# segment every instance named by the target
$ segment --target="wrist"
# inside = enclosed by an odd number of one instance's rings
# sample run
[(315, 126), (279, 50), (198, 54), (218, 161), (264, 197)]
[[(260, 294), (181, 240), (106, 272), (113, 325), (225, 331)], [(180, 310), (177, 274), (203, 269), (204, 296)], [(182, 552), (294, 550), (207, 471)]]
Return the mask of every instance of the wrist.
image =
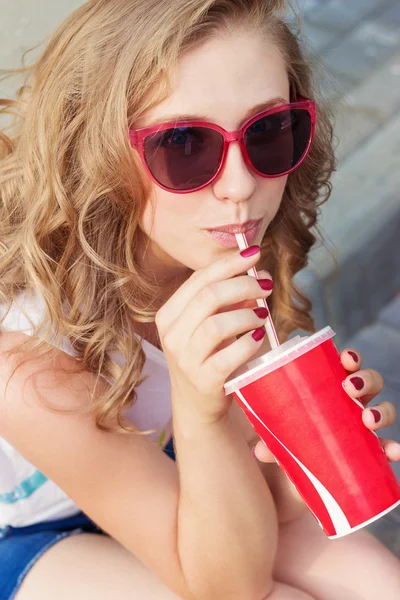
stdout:
[(180, 393), (177, 399), (172, 394), (172, 404), (173, 420), (175, 427), (179, 429), (182, 434), (191, 437), (199, 434), (203, 435), (205, 430), (211, 430), (220, 429), (226, 427), (230, 421), (230, 407), (232, 403), (232, 396), (225, 396), (223, 402), (217, 402), (221, 407), (217, 410), (204, 410), (205, 407), (215, 405), (216, 401), (215, 397), (210, 398), (203, 395), (194, 395), (192, 393), (189, 401), (182, 401)]
[(199, 437), (221, 435), (222, 432), (228, 430), (232, 425), (229, 417), (229, 413), (223, 413), (210, 417), (205, 415), (201, 415), (195, 411), (186, 410), (186, 411), (173, 412), (173, 420), (174, 438), (178, 436), (185, 440), (192, 441)]

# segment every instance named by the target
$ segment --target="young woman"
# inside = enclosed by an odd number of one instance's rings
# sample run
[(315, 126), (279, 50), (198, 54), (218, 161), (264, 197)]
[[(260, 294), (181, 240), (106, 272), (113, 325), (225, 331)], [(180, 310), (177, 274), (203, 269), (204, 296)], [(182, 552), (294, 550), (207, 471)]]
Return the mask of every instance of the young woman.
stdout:
[[(264, 334), (265, 314), (253, 311), (257, 298), (267, 298), (282, 342), (297, 328), (313, 330), (309, 302), (294, 288), (293, 275), (306, 265), (319, 205), (328, 197), (334, 163), (327, 109), (316, 101), (311, 72), (295, 34), (283, 23), (284, 1), (253, 0), (92, 0), (73, 13), (53, 35), (15, 101), (1, 104), (14, 115), (10, 130), (1, 135), (0, 301), (2, 305), (0, 347), (0, 596), (2, 600), (116, 598), (212, 600), (375, 599), (384, 587), (386, 600), (397, 598), (400, 587), (399, 560), (364, 530), (334, 541), (328, 540), (233, 400), (224, 394), (223, 384), (243, 363), (270, 349)], [(361, 370), (361, 356), (353, 348), (341, 353), (348, 392), (366, 405), (383, 389), (382, 377), (374, 370)], [(395, 407), (385, 402), (363, 412), (364, 426), (376, 430), (395, 422)], [(220, 231), (245, 230), (251, 250), (240, 254), (233, 234)], [(388, 461), (400, 459), (399, 443), (384, 440)], [(257, 265), (260, 281), (247, 275), (248, 268)], [(170, 458), (172, 433), (177, 462)]]

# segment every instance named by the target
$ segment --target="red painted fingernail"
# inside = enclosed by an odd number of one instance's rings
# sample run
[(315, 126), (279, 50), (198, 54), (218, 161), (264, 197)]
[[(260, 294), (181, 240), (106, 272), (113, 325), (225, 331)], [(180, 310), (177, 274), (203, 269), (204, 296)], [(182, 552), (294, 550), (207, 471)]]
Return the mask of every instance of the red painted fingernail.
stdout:
[(258, 245), (254, 245), (247, 248), (240, 252), (240, 253), (243, 258), (247, 258), (256, 254), (260, 251), (260, 247)]
[(371, 409), (371, 411), (374, 417), (375, 423), (378, 423), (381, 419), (381, 415), (379, 411), (375, 409)]
[(272, 290), (274, 286), (274, 282), (270, 279), (259, 279), (257, 280), (260, 286), (263, 290), (268, 290), (266, 291)]
[(261, 307), (259, 308), (253, 309), (257, 316), (262, 319), (266, 319), (267, 318), (269, 313), (268, 309)]
[(258, 342), (259, 341), (264, 337), (266, 332), (265, 328), (259, 328), (255, 330), (252, 335), (253, 339)]
[(356, 353), (351, 351), (348, 351), (348, 353), (353, 359), (357, 364), (359, 361), (359, 359)]
[(354, 377), (350, 379), (351, 382), (358, 391), (362, 390), (364, 386), (364, 382), (362, 378), (360, 377)]

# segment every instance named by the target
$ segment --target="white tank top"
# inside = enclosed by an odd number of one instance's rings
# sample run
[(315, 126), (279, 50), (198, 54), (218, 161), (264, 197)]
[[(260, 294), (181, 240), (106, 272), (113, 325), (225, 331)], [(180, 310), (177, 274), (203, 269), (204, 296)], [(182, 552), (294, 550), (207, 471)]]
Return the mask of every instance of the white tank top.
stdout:
[[(14, 527), (21, 527), (40, 522), (64, 518), (77, 514), (81, 510), (60, 488), (23, 457), (4, 439), (0, 437), (0, 528), (10, 525)], [(150, 435), (150, 439), (164, 447), (170, 439), (172, 430), (172, 412), (170, 392), (170, 379), (165, 355), (157, 348), (143, 339), (143, 349), (146, 355), (146, 362), (141, 375), (150, 375), (136, 390), (137, 398), (135, 404), (124, 413), (140, 430), (157, 429), (162, 433)], [(36, 294), (25, 294), (19, 297), (0, 326), (1, 330), (20, 331), (28, 335), (33, 335), (35, 326), (45, 319), (47, 312), (44, 300)], [(58, 342), (50, 342), (69, 354), (74, 355), (73, 348), (67, 339), (63, 339)], [(113, 354), (113, 358), (122, 366), (126, 361), (121, 354)], [(6, 312), (0, 305), (0, 317)]]

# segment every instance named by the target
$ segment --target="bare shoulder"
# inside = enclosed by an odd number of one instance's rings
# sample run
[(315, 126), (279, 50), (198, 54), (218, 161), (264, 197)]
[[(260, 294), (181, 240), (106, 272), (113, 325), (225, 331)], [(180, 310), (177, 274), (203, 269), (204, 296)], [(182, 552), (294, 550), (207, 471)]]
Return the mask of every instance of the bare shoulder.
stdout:
[[(56, 408), (78, 408), (87, 406), (93, 393), (98, 394), (104, 393), (109, 386), (103, 378), (97, 378), (94, 374), (82, 369), (78, 360), (60, 350), (54, 350), (51, 356), (40, 356), (34, 351), (28, 353), (13, 355), (8, 355), (9, 351), (17, 347), (29, 337), (25, 334), (20, 332), (0, 332), (0, 409), (2, 416), (6, 418), (8, 410), (17, 410), (19, 406), (27, 407), (37, 406), (36, 395), (31, 396), (33, 391), (44, 396)], [(17, 388), (19, 392), (17, 399), (14, 393)], [(17, 369), (19, 361), (23, 362)], [(69, 389), (71, 394), (66, 393)], [(57, 392), (54, 396), (52, 392)]]
[(3, 332), (0, 336), (0, 436), (7, 440), (21, 454), (61, 488), (97, 524), (160, 576), (171, 589), (181, 595), (184, 589), (176, 546), (176, 518), (178, 501), (179, 481), (176, 466), (157, 446), (142, 435), (105, 432), (96, 427), (94, 415), (90, 413), (66, 415), (48, 409), (37, 397), (38, 391), (43, 401), (62, 410), (86, 406), (92, 397), (104, 393), (109, 384), (88, 371), (83, 372), (77, 360), (61, 351), (57, 351), (55, 358), (25, 356), (26, 362), (13, 373), (17, 358), (6, 356), (7, 351), (24, 341), (25, 333)]
[(58, 415), (45, 407), (44, 402), (56, 411), (79, 409), (89, 405), (92, 397), (104, 393), (108, 385), (103, 378), (96, 378), (92, 373), (82, 370), (78, 360), (60, 350), (55, 350), (51, 356), (41, 356), (34, 352), (14, 355), (7, 354), (10, 350), (17, 347), (29, 337), (25, 334), (18, 332), (1, 332), (0, 337), (0, 435), (9, 440), (11, 444), (18, 446), (21, 452), (28, 451), (34, 457), (36, 453), (35, 446), (31, 447), (32, 435), (35, 430), (35, 440), (50, 427), (55, 425), (59, 426), (59, 434), (68, 433), (68, 428), (73, 424), (80, 428), (90, 428), (93, 421), (93, 415), (83, 413), (79, 417)]

